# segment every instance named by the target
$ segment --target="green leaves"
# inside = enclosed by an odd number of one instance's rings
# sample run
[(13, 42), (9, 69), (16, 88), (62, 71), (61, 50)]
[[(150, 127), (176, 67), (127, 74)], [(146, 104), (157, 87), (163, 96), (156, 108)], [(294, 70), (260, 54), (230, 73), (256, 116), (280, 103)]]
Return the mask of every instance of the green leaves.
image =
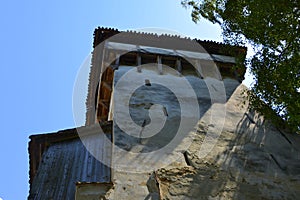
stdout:
[(247, 62), (256, 81), (250, 93), (250, 105), (257, 110), (274, 121), (278, 122), (278, 115), (283, 123), (275, 123), (281, 126), (286, 125), (291, 131), (296, 132), (300, 130), (300, 22), (300, 6), (298, 0), (271, 0), (267, 1), (255, 0), (203, 0), (195, 1), (183, 0), (183, 5), (192, 7), (192, 19), (196, 22), (203, 18), (210, 20), (213, 23), (219, 23), (222, 28), (225, 42), (234, 45), (243, 45), (247, 43), (252, 44), (255, 49), (255, 55), (247, 60)]

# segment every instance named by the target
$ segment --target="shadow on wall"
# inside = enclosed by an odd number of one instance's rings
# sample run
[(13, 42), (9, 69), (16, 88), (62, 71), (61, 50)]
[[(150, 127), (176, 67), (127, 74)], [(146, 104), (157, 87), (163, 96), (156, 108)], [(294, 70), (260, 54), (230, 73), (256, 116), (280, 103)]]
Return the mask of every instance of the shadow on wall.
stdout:
[[(296, 199), (300, 194), (300, 150), (297, 145), (300, 141), (300, 137), (296, 135), (287, 134), (279, 130), (252, 110), (241, 114), (239, 120), (236, 120), (236, 124), (235, 131), (225, 127), (220, 137), (218, 142), (210, 154), (202, 160), (197, 157), (197, 146), (201, 145), (203, 137), (206, 133), (207, 127), (202, 123), (198, 128), (197, 137), (187, 152), (188, 164), (186, 167), (182, 167), (167, 169), (160, 169), (155, 172), (156, 180), (159, 184), (160, 194), (164, 199), (201, 199), (208, 199), (214, 197), (228, 199)], [(241, 111), (236, 111), (233, 115)]]

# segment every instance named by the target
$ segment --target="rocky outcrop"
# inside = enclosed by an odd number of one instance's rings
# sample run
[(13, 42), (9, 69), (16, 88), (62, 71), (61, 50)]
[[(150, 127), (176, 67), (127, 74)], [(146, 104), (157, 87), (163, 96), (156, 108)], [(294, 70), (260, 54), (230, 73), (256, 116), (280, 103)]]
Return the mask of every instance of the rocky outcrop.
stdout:
[(300, 139), (298, 135), (293, 135), (283, 132), (264, 120), (262, 116), (248, 111), (247, 106), (240, 103), (242, 98), (241, 94), (244, 88), (243, 86), (239, 86), (227, 103), (226, 122), (217, 143), (209, 154), (203, 158), (199, 158), (199, 151), (209, 127), (213, 127), (215, 124), (208, 124), (205, 118), (200, 122), (192, 144), (185, 154), (186, 166), (178, 166), (159, 169), (155, 172), (155, 176), (159, 185), (161, 199), (297, 199), (300, 195), (300, 156), (299, 145)]
[[(129, 173), (114, 171), (115, 188), (111, 199), (120, 199), (126, 197), (132, 199), (212, 199), (297, 199), (300, 195), (300, 136), (286, 133), (275, 127), (261, 116), (254, 112), (249, 112), (247, 103), (242, 103), (245, 99), (242, 93), (246, 88), (241, 84), (229, 98), (226, 104), (226, 119), (221, 133), (218, 138), (217, 142), (205, 157), (201, 157), (200, 151), (206, 151), (203, 148), (203, 143), (208, 134), (213, 138), (219, 121), (210, 119), (210, 111), (214, 105), (205, 114), (198, 123), (198, 126), (192, 134), (193, 141), (187, 150), (174, 152), (178, 159), (172, 164), (159, 169), (151, 173)], [(206, 140), (206, 145), (209, 146), (209, 140)]]

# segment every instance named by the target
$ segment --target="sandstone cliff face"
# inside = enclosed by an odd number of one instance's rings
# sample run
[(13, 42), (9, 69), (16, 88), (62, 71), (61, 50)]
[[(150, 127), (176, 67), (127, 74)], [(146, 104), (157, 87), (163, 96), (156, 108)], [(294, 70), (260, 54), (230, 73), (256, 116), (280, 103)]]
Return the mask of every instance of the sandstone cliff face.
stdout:
[[(300, 195), (300, 136), (288, 134), (279, 130), (256, 113), (249, 112), (246, 104), (240, 103), (245, 100), (242, 94), (245, 88), (242, 84), (236, 88), (238, 82), (230, 81), (225, 84), (227, 90), (235, 90), (226, 103), (226, 118), (224, 126), (217, 142), (207, 156), (201, 158), (199, 152), (205, 138), (210, 131), (210, 137), (214, 137), (214, 130), (218, 125), (218, 120), (210, 120), (209, 114), (215, 105), (211, 106), (200, 120), (196, 129), (193, 133), (193, 141), (188, 150), (183, 151), (177, 150), (173, 152), (178, 159), (172, 164), (159, 169), (153, 172), (129, 173), (115, 170), (114, 174), (115, 188), (108, 194), (108, 199), (227, 199), (297, 199)], [(130, 145), (127, 140), (123, 146)], [(230, 85), (236, 85), (232, 88)]]

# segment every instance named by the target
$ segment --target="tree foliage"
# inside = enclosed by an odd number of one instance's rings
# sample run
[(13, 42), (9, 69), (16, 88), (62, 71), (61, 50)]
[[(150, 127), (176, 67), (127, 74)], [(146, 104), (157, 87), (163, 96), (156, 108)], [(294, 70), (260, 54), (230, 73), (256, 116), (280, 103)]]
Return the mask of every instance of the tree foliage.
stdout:
[(300, 130), (300, 29), (300, 5), (299, 0), (270, 0), (266, 1), (258, 0), (199, 0), (193, 1), (187, 0), (183, 0), (182, 5), (192, 8), (192, 20), (197, 23), (202, 17), (221, 26), (223, 32), (224, 42), (236, 45), (240, 45), (251, 44), (255, 50), (255, 54), (246, 61), (255, 79), (250, 94), (250, 105), (263, 114), (271, 119), (275, 120), (274, 114), (281, 117), (276, 123), (283, 120), (290, 130), (296, 132)]

